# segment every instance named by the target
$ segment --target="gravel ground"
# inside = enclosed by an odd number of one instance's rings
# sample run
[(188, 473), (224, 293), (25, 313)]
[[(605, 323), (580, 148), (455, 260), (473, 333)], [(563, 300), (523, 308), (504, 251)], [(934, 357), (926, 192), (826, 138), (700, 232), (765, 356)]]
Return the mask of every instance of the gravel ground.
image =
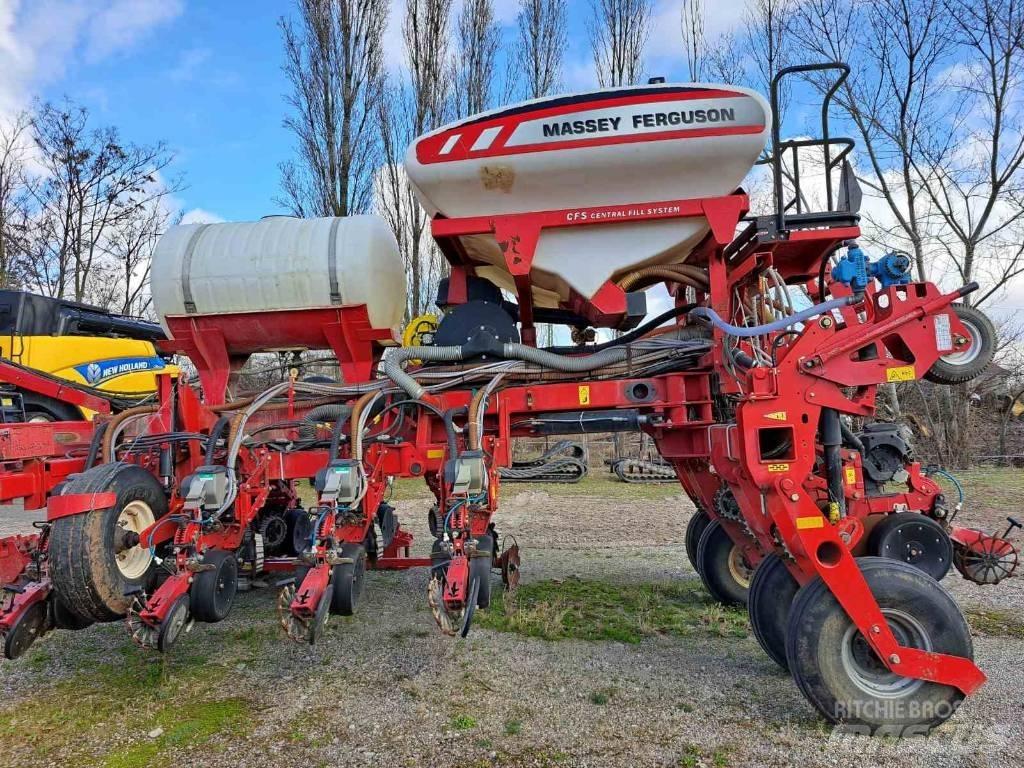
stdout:
[[(648, 638), (636, 646), (614, 642), (546, 641), (480, 629), (461, 641), (437, 633), (425, 601), (425, 571), (369, 573), (359, 617), (333, 620), (322, 643), (313, 649), (288, 642), (276, 627), (274, 589), (241, 594), (229, 619), (217, 625), (197, 625), (175, 648), (171, 659), (153, 659), (131, 645), (120, 622), (47, 637), (20, 661), (0, 663), (0, 744), (10, 767), (94, 763), (110, 765), (279, 766), (351, 765), (668, 766), (999, 766), (1024, 765), (1024, 708), (1022, 704), (1024, 639), (1000, 635), (975, 637), (976, 659), (991, 680), (945, 725), (926, 739), (891, 741), (840, 736), (824, 725), (787, 677), (764, 655), (753, 638)], [(562, 496), (558, 491), (518, 491), (512, 486), (496, 519), (502, 532), (515, 534), (523, 550), (524, 581), (576, 576), (619, 583), (698, 579), (685, 559), (682, 534), (693, 507), (681, 496), (613, 498), (613, 494)], [(165, 715), (175, 703), (226, 698), (239, 701), (246, 715), (236, 726), (178, 731)], [(985, 590), (952, 575), (945, 582), (963, 608), (997, 608), (1024, 616), (1024, 582), (1019, 578)], [(426, 498), (399, 502), (399, 513), (415, 533), (422, 532)], [(23, 513), (0, 513), (0, 532), (25, 528)], [(972, 522), (990, 525), (1006, 511), (983, 508)], [(128, 698), (112, 719), (103, 697)], [(75, 691), (89, 699), (75, 711)], [(426, 536), (419, 536), (417, 551), (426, 552)]]

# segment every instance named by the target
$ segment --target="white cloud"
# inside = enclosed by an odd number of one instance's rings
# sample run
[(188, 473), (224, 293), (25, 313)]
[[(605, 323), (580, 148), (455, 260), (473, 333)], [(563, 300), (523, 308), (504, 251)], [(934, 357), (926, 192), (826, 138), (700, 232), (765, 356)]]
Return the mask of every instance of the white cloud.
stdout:
[(80, 62), (95, 63), (131, 48), (157, 27), (174, 19), (183, 12), (183, 0), (0, 0), (0, 115), (9, 113), (25, 105), (36, 89), (59, 80), (70, 66)]
[(193, 224), (219, 223), (226, 221), (223, 217), (209, 211), (199, 208), (194, 208), (184, 213), (180, 222), (182, 225)]

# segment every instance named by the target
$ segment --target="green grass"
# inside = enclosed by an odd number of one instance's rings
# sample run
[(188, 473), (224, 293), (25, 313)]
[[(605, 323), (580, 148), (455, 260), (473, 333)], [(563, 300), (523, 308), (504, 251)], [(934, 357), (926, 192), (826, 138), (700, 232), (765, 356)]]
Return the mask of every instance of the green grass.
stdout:
[(245, 700), (235, 698), (209, 701), (192, 701), (181, 704), (172, 704), (162, 709), (154, 719), (151, 732), (160, 727), (162, 733), (156, 738), (116, 750), (108, 754), (101, 764), (105, 768), (138, 768), (153, 765), (165, 751), (174, 747), (186, 745), (193, 747), (201, 746), (219, 734), (233, 732), (242, 727), (250, 713), (250, 707)]
[(450, 725), (453, 729), (462, 731), (471, 729), (477, 727), (477, 722), (475, 718), (469, 715), (463, 714), (459, 714), (452, 717), (450, 721)]
[[(114, 663), (95, 665), (52, 685), (42, 685), (34, 695), (11, 706), (0, 706), (0, 751), (17, 750), (20, 757), (40, 763), (143, 768), (162, 761), (167, 751), (181, 745), (203, 745), (221, 733), (248, 734), (250, 709), (246, 701), (218, 694), (230, 667), (211, 664), (202, 656), (183, 654), (157, 657), (143, 652), (129, 642), (119, 648), (121, 657)], [(159, 729), (159, 734), (152, 738), (147, 735)]]
[(576, 639), (596, 641), (607, 640), (638, 644), (644, 637), (658, 635), (689, 636), (711, 635), (741, 637), (748, 635), (748, 625), (745, 611), (723, 608), (713, 603), (696, 583), (669, 583), (619, 584), (571, 578), (564, 581), (550, 580), (523, 585), (515, 593), (494, 595), (490, 610), (477, 615), (479, 625), (496, 630), (549, 640)]
[(1024, 620), (1010, 611), (998, 609), (966, 608), (965, 613), (971, 627), (977, 632), (984, 635), (1011, 637), (1024, 640)]

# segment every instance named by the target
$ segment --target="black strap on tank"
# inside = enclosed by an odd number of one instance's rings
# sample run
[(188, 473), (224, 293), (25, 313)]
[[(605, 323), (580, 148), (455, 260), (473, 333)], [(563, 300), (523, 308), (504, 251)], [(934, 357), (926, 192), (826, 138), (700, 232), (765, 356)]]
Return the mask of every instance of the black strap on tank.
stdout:
[(191, 265), (194, 252), (200, 236), (211, 224), (203, 224), (198, 226), (192, 234), (187, 244), (182, 264), (181, 278), (183, 301), (184, 307), (186, 314), (193, 314), (197, 312), (197, 308), (195, 304), (191, 289)]
[(335, 217), (332, 222), (329, 237), (328, 270), (329, 277), (330, 299), (332, 304), (337, 305), (343, 304), (337, 274), (337, 233), (343, 219), (340, 217)]

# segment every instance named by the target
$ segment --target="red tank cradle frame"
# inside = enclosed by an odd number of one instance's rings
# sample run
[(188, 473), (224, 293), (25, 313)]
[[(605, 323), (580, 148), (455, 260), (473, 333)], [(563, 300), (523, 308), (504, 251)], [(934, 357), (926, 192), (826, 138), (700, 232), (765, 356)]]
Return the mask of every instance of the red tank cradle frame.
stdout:
[[(720, 521), (754, 565), (768, 552), (784, 552), (789, 570), (801, 585), (820, 576), (885, 665), (897, 674), (952, 686), (969, 695), (986, 680), (971, 660), (899, 646), (854, 559), (868, 516), (904, 507), (928, 511), (940, 488), (911, 464), (905, 492), (867, 497), (859, 454), (843, 451), (847, 517), (833, 526), (821, 510), (822, 483), (814, 470), (819, 413), (826, 408), (862, 417), (872, 414), (876, 387), (896, 376), (922, 376), (946, 350), (938, 350), (931, 318), (944, 313), (955, 333), (966, 331), (949, 308), (961, 293), (943, 293), (927, 282), (868, 291), (863, 306), (809, 322), (796, 341), (779, 347), (777, 365), (725, 376), (724, 334), (716, 328), (713, 347), (698, 369), (643, 378), (536, 383), (497, 389), (486, 406), (483, 445), (489, 460), (487, 498), (458, 504), (451, 527), (479, 536), (487, 532), (497, 509), (500, 467), (511, 463), (511, 439), (530, 433), (518, 423), (525, 417), (566, 411), (635, 409), (649, 418), (646, 427), (664, 458), (672, 463), (686, 492), (715, 518), (713, 497), (724, 481), (733, 492), (749, 533), (736, 521)], [(755, 285), (759, 272), (772, 265), (788, 281), (807, 282), (835, 246), (860, 234), (856, 226), (794, 230), (769, 241), (749, 240), (731, 248), (737, 227), (749, 206), (745, 194), (722, 197), (433, 221), (433, 234), (453, 265), (450, 301), (465, 300), (465, 278), (474, 269), (457, 244), (461, 235), (492, 233), (501, 244), (518, 290), (524, 342), (534, 342), (529, 273), (536, 241), (543, 229), (679, 217), (706, 216), (711, 230), (688, 262), (707, 267), (711, 283), (707, 304), (728, 318), (734, 289)], [(222, 402), (232, 368), (237, 367), (239, 350), (286, 339), (319, 340), (336, 351), (349, 384), (372, 379), (386, 333), (369, 327), (364, 308), (272, 313), (273, 324), (238, 315), (171, 318), (177, 349), (188, 352), (198, 370), (206, 401), (180, 379), (159, 375), (158, 406), (144, 430), (151, 435), (173, 432), (209, 433), (218, 416), (210, 407)], [(325, 450), (272, 451), (264, 446), (241, 449), (237, 465), (238, 493), (230, 519), (213, 530), (185, 514), (179, 484), (204, 462), (199, 439), (172, 446), (174, 465), (169, 490), (173, 525), (154, 524), (139, 537), (142, 547), (174, 543), (176, 570), (148, 599), (139, 619), (158, 628), (178, 598), (188, 593), (193, 580), (195, 557), (211, 549), (235, 550), (268, 497), (283, 485), (315, 475), (330, 459)], [(399, 427), (394, 416), (383, 419), (381, 430), (396, 429), (393, 441), (368, 445), (365, 458), (367, 489), (359, 514), (342, 515), (326, 504), (318, 541), (357, 544), (365, 540), (390, 477), (424, 477), (443, 511), (456, 501), (438, 475), (449, 457), (443, 422), (424, 408)], [(330, 566), (321, 550), (288, 608), (307, 617), (324, 592)], [(574, 298), (574, 309), (598, 322), (611, 320), (625, 311), (625, 294), (609, 282), (590, 299)], [(47, 504), (51, 522), (113, 503), (102, 494), (51, 495)], [(464, 601), (470, 552), (456, 546), (444, 597), (452, 606)], [(377, 567), (429, 565), (429, 559), (408, 557), (412, 536), (401, 528)], [(473, 391), (455, 388), (431, 396), (443, 410), (469, 405)], [(716, 423), (716, 392), (737, 395), (735, 424)], [(761, 448), (763, 435), (792, 446), (787, 455), (765, 458)], [(873, 342), (887, 350), (872, 360), (854, 360), (849, 353)], [(130, 458), (159, 477), (157, 450)], [(51, 476), (23, 471), (19, 483), (53, 485)], [(10, 431), (69, 428), (65, 425), (7, 425)], [(13, 608), (0, 614), (0, 629), (18, 618)], [(291, 568), (293, 561), (267, 561), (268, 570)], [(290, 396), (285, 416), (302, 415)], [(82, 438), (85, 425), (70, 427)], [(48, 586), (44, 573), (36, 583)]]

